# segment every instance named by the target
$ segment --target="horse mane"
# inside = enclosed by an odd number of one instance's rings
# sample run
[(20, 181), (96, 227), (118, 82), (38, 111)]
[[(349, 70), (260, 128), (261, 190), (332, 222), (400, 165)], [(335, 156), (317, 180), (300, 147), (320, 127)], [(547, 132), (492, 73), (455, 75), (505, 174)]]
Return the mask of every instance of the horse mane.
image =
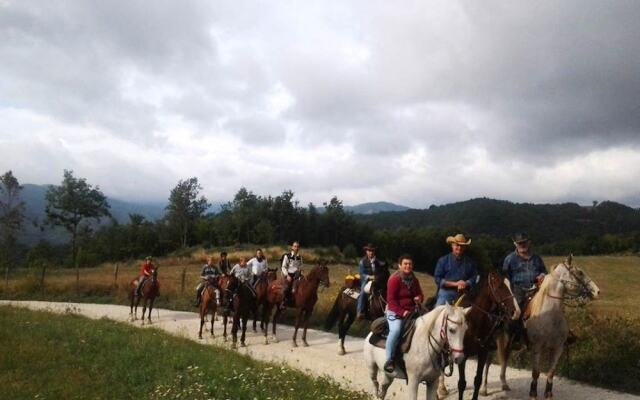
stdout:
[[(444, 311), (447, 305), (442, 305), (436, 307), (430, 312), (420, 317), (427, 332), (430, 332), (433, 328), (436, 322), (440, 316)], [(436, 311), (438, 312), (433, 312)]]
[[(530, 317), (534, 317), (539, 313), (542, 308), (545, 299), (549, 291), (549, 287), (553, 278), (552, 274), (549, 274), (543, 281), (539, 289), (532, 299), (531, 302), (531, 308)], [(555, 269), (557, 266), (553, 268)]]

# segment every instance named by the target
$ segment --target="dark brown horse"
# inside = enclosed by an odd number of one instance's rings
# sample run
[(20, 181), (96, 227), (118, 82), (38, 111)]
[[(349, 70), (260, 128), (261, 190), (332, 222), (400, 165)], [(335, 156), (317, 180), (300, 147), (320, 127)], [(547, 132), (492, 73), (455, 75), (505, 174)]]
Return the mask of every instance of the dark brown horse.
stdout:
[[(343, 287), (339, 292), (332, 308), (326, 319), (324, 329), (331, 330), (338, 322), (339, 347), (338, 354), (342, 355), (346, 354), (344, 343), (346, 337), (349, 329), (355, 320), (357, 313), (357, 300), (346, 294)], [(371, 321), (383, 316), (386, 305), (386, 292), (387, 282), (390, 275), (388, 269), (381, 268), (376, 271), (368, 301), (368, 308), (366, 314), (366, 318)], [(361, 286), (358, 281), (357, 287)]]
[[(232, 347), (237, 349), (238, 335), (238, 330), (241, 330), (240, 347), (246, 347), (245, 339), (246, 337), (247, 322), (249, 317), (254, 310), (256, 305), (255, 300), (255, 295), (249, 286), (249, 282), (242, 282), (232, 275), (228, 276), (227, 294), (228, 300), (232, 302), (233, 322), (231, 331), (233, 340)], [(223, 322), (225, 325), (224, 333), (226, 342), (226, 315)], [(230, 293), (234, 293), (231, 298)]]
[[(465, 372), (466, 358), (477, 355), (478, 359), (474, 385), (473, 400), (477, 400), (483, 376), (483, 371), (490, 349), (495, 348), (496, 337), (504, 325), (511, 319), (519, 318), (520, 310), (509, 286), (499, 274), (492, 272), (479, 284), (478, 294), (471, 305), (471, 309), (467, 316), (468, 327), (464, 339), (464, 347), (465, 361), (459, 365), (458, 397), (462, 399), (466, 387)], [(444, 376), (440, 376), (438, 392), (441, 399), (447, 392), (444, 384)], [(486, 378), (485, 380), (485, 394), (486, 392)]]
[(160, 285), (157, 276), (157, 267), (151, 268), (151, 275), (145, 282), (141, 290), (141, 296), (136, 296), (137, 286), (137, 278), (130, 282), (130, 290), (129, 294), (130, 300), (130, 317), (131, 321), (137, 320), (137, 309), (141, 299), (143, 299), (142, 323), (144, 326), (145, 313), (147, 308), (147, 304), (149, 305), (148, 322), (151, 325), (151, 314), (156, 296), (159, 296), (159, 289)]
[(268, 307), (267, 295), (268, 295), (269, 284), (277, 279), (277, 269), (268, 269), (258, 280), (255, 284), (254, 288), (256, 295), (256, 306), (254, 310), (253, 331), (257, 333), (257, 320), (260, 319), (260, 326), (263, 332), (267, 329), (264, 322), (264, 314)]
[[(302, 324), (303, 330), (302, 338), (304, 346), (308, 346), (306, 339), (306, 335), (308, 326), (308, 322), (318, 298), (317, 292), (320, 285), (326, 287), (330, 287), (329, 272), (328, 268), (326, 264), (317, 264), (308, 274), (294, 283), (293, 305), (296, 310), (296, 315), (295, 328), (293, 338), (293, 346), (297, 348), (297, 332)], [(284, 297), (282, 281), (275, 281), (270, 284), (267, 296), (268, 302), (267, 312), (264, 314), (265, 318), (265, 344), (268, 344), (267, 334), (268, 328), (268, 320), (274, 307), (276, 311), (273, 317), (273, 335), (274, 341), (277, 341), (276, 336), (276, 330), (277, 320), (282, 310), (278, 307)]]
[(214, 336), (214, 323), (217, 310), (217, 299), (216, 292), (218, 284), (216, 278), (210, 277), (205, 284), (202, 294), (202, 297), (199, 309), (200, 321), (200, 326), (198, 335), (201, 340), (202, 338), (202, 332), (205, 321), (207, 315), (210, 315), (211, 321), (211, 328), (210, 333), (213, 338)]

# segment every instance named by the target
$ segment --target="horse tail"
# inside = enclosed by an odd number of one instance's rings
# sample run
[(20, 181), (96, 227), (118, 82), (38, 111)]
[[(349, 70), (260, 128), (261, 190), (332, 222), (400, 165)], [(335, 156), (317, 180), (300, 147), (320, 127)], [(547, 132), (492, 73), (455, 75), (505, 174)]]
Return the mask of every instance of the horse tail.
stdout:
[(338, 319), (340, 312), (340, 302), (342, 295), (342, 291), (339, 291), (333, 306), (328, 315), (325, 321), (324, 326), (325, 330), (331, 330), (335, 325)]

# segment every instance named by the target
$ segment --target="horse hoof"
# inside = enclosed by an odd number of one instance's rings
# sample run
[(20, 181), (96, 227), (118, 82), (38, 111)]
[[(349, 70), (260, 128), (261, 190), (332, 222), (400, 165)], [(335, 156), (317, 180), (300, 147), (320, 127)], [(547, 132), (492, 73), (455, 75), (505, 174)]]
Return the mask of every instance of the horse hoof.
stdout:
[(438, 398), (442, 399), (443, 398), (449, 395), (449, 392), (446, 387), (441, 387), (443, 388), (438, 388), (437, 393)]
[(274, 335), (272, 338), (272, 340), (274, 343), (278, 343), (279, 342), (278, 338)]
[(511, 390), (508, 384), (503, 384), (502, 386), (502, 390), (505, 391), (509, 391)]
[(264, 344), (267, 345), (269, 344), (269, 341), (265, 336), (264, 340)]
[(341, 347), (340, 349), (339, 347), (338, 354), (339, 355), (345, 355), (346, 353), (345, 349)]
[(200, 335), (199, 333), (198, 338), (202, 340), (203, 338), (201, 334)]
[(214, 319), (214, 321), (219, 321), (218, 317), (216, 316)]
[(294, 340), (292, 346), (295, 348), (299, 347), (298, 346), (297, 342), (295, 341)]
[(488, 391), (485, 389), (481, 389), (483, 390), (480, 390), (479, 394), (482, 396), (488, 396)]
[(305, 341), (303, 339), (303, 346), (305, 347), (309, 347), (309, 344)]
[(242, 342), (241, 341), (240, 347), (247, 347), (246, 343)]
[(238, 347), (237, 343), (233, 343), (232, 345), (232, 349), (237, 350), (238, 348)]
[(228, 339), (226, 336), (223, 338), (224, 342), (227, 342), (228, 340)]

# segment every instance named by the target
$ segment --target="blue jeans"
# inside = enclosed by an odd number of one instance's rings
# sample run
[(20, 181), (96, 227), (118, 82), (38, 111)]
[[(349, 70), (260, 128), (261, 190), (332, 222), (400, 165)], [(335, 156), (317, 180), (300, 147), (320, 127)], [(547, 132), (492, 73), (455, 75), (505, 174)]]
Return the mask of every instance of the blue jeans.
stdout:
[(360, 313), (364, 313), (365, 308), (366, 296), (367, 296), (364, 291), (366, 285), (368, 281), (368, 276), (366, 275), (362, 275), (361, 278), (361, 290), (358, 298), (357, 305), (357, 312)]
[(387, 339), (385, 350), (386, 360), (388, 361), (393, 359), (399, 340), (401, 336), (403, 324), (403, 320), (397, 317), (393, 311), (388, 310), (385, 312), (389, 328), (389, 333)]

